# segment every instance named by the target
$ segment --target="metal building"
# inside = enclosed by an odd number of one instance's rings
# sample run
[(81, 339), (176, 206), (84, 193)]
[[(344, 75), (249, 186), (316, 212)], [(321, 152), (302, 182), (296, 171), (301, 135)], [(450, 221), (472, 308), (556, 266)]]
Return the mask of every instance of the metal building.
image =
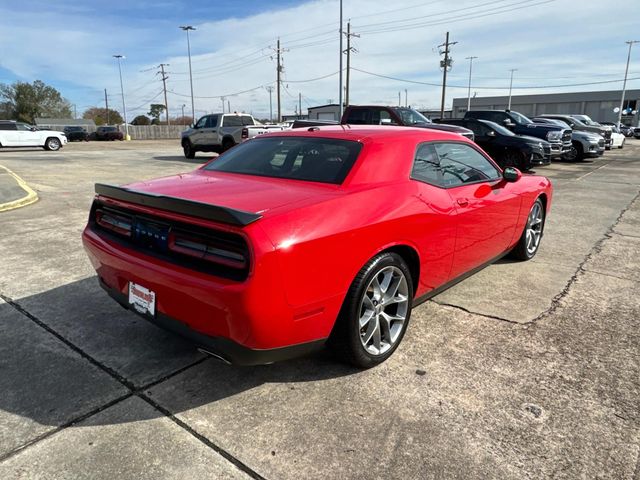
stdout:
[[(586, 114), (596, 121), (617, 122), (618, 114), (615, 109), (619, 108), (622, 94), (621, 90), (606, 91), (546, 94), (524, 95), (513, 95), (511, 102), (511, 109), (530, 117), (547, 113), (578, 114)], [(640, 107), (640, 89), (626, 91), (624, 108), (636, 113), (623, 114), (622, 123), (629, 125), (638, 126), (640, 118), (638, 111)], [(471, 99), (471, 110), (478, 109), (506, 109), (508, 104), (508, 96), (500, 96), (496, 97), (477, 97)], [(453, 99), (453, 113), (456, 118), (463, 117), (467, 109), (467, 97)]]
[(308, 107), (308, 119), (313, 120), (327, 120), (340, 121), (340, 108), (339, 104), (329, 104), (313, 107)]

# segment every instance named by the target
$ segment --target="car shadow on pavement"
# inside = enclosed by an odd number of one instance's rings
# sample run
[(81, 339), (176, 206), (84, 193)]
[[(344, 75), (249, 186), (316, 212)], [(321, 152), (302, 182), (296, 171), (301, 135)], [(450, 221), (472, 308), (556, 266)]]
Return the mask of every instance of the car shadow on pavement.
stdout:
[[(175, 414), (242, 393), (264, 384), (287, 384), (281, 387), (293, 390), (296, 383), (327, 380), (353, 374), (360, 370), (335, 361), (326, 350), (305, 358), (257, 367), (234, 367), (204, 356), (190, 343), (178, 336), (165, 331), (118, 305), (99, 286), (95, 276), (8, 303), (0, 303), (0, 392), (0, 424), (7, 418), (28, 418), (40, 425), (58, 426), (78, 418), (126, 393), (144, 393), (151, 387), (171, 390), (170, 411)], [(126, 423), (144, 419), (128, 418), (121, 421)], [(159, 418), (164, 415), (160, 410), (154, 410)], [(110, 419), (108, 423), (121, 423)]]

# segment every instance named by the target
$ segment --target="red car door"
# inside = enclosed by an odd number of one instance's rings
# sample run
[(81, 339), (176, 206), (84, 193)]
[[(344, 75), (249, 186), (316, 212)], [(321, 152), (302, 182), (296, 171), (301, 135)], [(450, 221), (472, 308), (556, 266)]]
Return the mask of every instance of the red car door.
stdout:
[(516, 193), (514, 184), (504, 181), (500, 170), (478, 150), (466, 143), (443, 142), (434, 144), (438, 155), (442, 183), (447, 190), (455, 208), (456, 238), (454, 255), (450, 278), (453, 279), (493, 259), (503, 253), (509, 246), (514, 238), (515, 228), (520, 212), (521, 197)]

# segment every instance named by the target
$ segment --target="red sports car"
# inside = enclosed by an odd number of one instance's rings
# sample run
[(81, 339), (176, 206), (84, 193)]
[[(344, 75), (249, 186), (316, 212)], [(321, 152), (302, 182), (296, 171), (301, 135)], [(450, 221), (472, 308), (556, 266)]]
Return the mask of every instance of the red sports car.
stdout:
[(83, 242), (104, 289), (117, 301), (159, 325), (191, 339), (202, 350), (230, 363), (247, 365), (268, 363), (307, 353), (328, 343), (346, 360), (360, 367), (370, 367), (387, 359), (398, 346), (406, 330), (412, 307), (506, 254), (525, 261), (533, 257), (538, 250), (553, 191), (549, 180), (539, 176), (523, 176), (514, 168), (501, 169), (476, 144), (457, 134), (425, 129), (367, 126), (334, 126), (266, 134), (239, 145), (192, 172), (120, 187), (98, 184)]

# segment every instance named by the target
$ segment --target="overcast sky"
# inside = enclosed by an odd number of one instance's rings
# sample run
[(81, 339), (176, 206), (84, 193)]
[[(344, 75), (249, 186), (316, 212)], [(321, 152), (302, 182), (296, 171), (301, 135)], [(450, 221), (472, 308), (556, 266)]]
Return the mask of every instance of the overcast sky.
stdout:
[[(117, 64), (112, 54), (123, 54), (124, 89), (129, 119), (148, 110), (150, 103), (162, 103), (162, 83), (154, 68), (161, 63), (168, 63), (169, 108), (173, 116), (180, 114), (182, 104), (190, 114), (189, 84), (186, 36), (178, 25), (194, 25), (191, 40), (196, 116), (221, 109), (220, 96), (226, 95), (233, 110), (250, 112), (259, 117), (269, 116), (269, 94), (265, 87), (275, 85), (276, 69), (274, 50), (278, 36), (284, 49), (283, 113), (294, 113), (301, 92), (303, 108), (338, 100), (339, 0), (249, 0), (158, 0), (93, 2), (33, 0), (26, 2), (0, 1), (0, 82), (41, 80), (58, 88), (80, 113), (90, 106), (104, 106), (104, 88), (108, 90), (110, 106), (122, 110)], [(446, 30), (450, 31), (454, 63), (448, 79), (447, 106), (454, 97), (466, 97), (469, 65), (465, 57), (474, 56), (472, 93), (483, 96), (507, 94), (510, 70), (515, 69), (513, 94), (621, 89), (627, 52), (626, 40), (640, 40), (640, 18), (633, 2), (608, 2), (600, 0), (496, 0), (492, 1), (344, 0), (344, 19), (360, 37), (352, 40), (357, 53), (352, 54), (351, 103), (398, 103), (398, 93), (407, 89), (409, 104), (421, 108), (439, 108), (441, 78), (438, 45), (444, 42)], [(633, 53), (628, 88), (640, 88), (640, 44)]]

